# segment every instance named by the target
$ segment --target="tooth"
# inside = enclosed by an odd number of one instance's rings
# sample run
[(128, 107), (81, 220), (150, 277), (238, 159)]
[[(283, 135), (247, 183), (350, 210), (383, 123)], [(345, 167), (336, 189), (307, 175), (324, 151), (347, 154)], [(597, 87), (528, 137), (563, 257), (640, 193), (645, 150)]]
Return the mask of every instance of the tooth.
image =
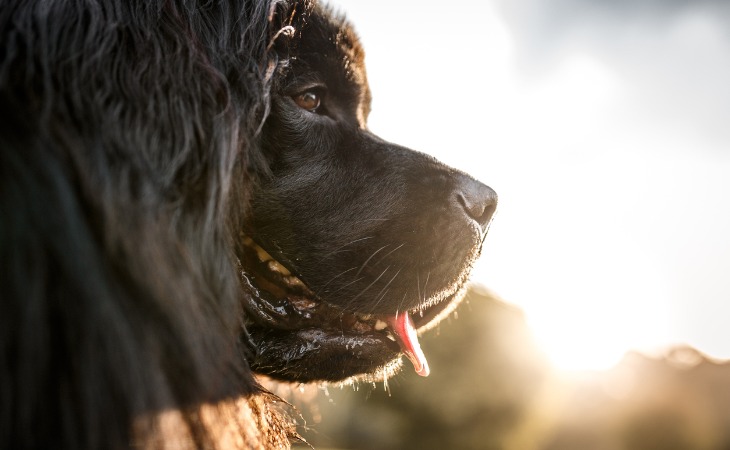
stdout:
[(374, 317), (370, 314), (363, 314), (359, 317), (363, 320), (370, 320)]
[(269, 270), (278, 272), (284, 275), (284, 276), (288, 276), (292, 274), (282, 265), (276, 261), (272, 259), (272, 260), (268, 261), (268, 266)]
[(267, 253), (264, 249), (257, 245), (256, 244), (255, 248), (258, 257), (260, 261), (265, 262), (271, 260), (273, 260), (273, 257)]
[(377, 320), (375, 323), (374, 328), (375, 330), (380, 331), (386, 328), (387, 328), (387, 323), (381, 320)]
[(306, 287), (306, 286), (302, 281), (297, 278), (293, 276), (288, 276), (284, 278), (284, 281), (290, 286), (295, 287), (293, 286), (300, 287)]

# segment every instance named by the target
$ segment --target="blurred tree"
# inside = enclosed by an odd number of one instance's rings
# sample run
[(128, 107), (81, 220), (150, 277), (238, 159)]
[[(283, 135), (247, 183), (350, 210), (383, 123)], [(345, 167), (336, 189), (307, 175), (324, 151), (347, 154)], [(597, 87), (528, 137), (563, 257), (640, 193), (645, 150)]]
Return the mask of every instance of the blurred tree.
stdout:
[[(389, 382), (387, 390), (381, 386), (361, 385), (356, 389), (329, 389), (329, 399), (317, 409), (322, 413), (322, 422), (305, 436), (317, 447), (321, 444), (356, 450), (387, 450), (500, 449), (505, 435), (521, 420), (533, 397), (543, 384), (548, 370), (546, 362), (533, 343), (520, 310), (504, 303), (486, 289), (472, 289), (455, 315), (420, 339), (432, 370), (431, 375), (426, 380), (415, 375), (407, 361), (403, 372)], [(332, 428), (332, 419), (338, 424)]]
[(730, 363), (711, 360), (690, 347), (673, 347), (664, 358), (650, 358), (634, 352), (628, 353), (619, 365), (607, 371), (567, 374), (554, 372), (535, 344), (520, 310), (507, 304), (484, 288), (474, 288), (454, 316), (422, 338), (421, 343), (433, 372), (427, 379), (418, 377), (407, 362), (402, 373), (389, 381), (387, 386), (362, 383), (354, 386), (273, 386), (276, 392), (293, 402), (308, 424), (302, 435), (318, 450), (342, 449), (357, 450), (491, 450), (730, 450)]

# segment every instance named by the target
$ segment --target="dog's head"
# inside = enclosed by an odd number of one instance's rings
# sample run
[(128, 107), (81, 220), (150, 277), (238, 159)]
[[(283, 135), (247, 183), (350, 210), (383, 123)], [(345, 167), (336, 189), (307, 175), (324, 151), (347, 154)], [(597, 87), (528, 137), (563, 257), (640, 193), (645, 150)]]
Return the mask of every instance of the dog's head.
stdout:
[(263, 129), (262, 148), (264, 163), (252, 166), (250, 175), (253, 185), (247, 218), (237, 239), (244, 291), (247, 336), (254, 350), (251, 360), (254, 370), (281, 379), (294, 381), (341, 380), (362, 374), (383, 378), (399, 365), (401, 352), (407, 355), (420, 375), (428, 375), (429, 369), (416, 335), (450, 313), (461, 298), (471, 266), (479, 254), (497, 201), (494, 191), (465, 174), (444, 165), (431, 157), (382, 140), (367, 130), (371, 96), (366, 77), (363, 51), (349, 23), (323, 7), (300, 4), (278, 14), (285, 20), (273, 44), (282, 63), (274, 76), (271, 109)]

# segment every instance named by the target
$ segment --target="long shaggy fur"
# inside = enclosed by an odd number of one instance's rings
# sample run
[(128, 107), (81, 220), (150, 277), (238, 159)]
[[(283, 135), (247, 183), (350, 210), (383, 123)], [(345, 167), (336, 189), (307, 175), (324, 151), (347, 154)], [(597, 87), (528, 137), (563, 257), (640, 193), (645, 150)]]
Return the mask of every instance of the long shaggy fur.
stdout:
[(285, 404), (258, 385), (252, 371), (290, 382), (384, 378), (399, 366), (401, 353), (407, 353), (419, 375), (429, 370), (415, 335), (434, 326), (459, 304), (471, 266), (479, 254), (497, 204), (494, 190), (428, 156), (378, 138), (367, 129), (370, 100), (363, 50), (350, 24), (341, 16), (311, 0), (7, 0), (0, 4), (0, 369), (0, 448), (106, 449), (129, 448), (286, 448), (297, 436)]
[(273, 402), (254, 380), (239, 341), (242, 320), (236, 269), (231, 251), (228, 206), (246, 199), (231, 195), (232, 182), (241, 183), (266, 112), (270, 76), (278, 62), (269, 49), (272, 40), (285, 23), (277, 23), (276, 5), (258, 0), (193, 2), (186, 0), (8, 0), (0, 9), (0, 448), (35, 448), (218, 447), (265, 448), (288, 445), (292, 425), (270, 406)]

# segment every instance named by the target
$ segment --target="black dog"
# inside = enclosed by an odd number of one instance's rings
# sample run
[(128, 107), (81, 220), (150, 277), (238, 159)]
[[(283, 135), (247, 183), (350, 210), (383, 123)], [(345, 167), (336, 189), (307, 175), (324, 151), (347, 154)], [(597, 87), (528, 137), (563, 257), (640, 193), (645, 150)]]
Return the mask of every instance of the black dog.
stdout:
[(404, 352), (422, 376), (430, 371), (416, 336), (455, 308), (473, 262), (478, 255), (497, 201), (493, 190), (423, 154), (382, 141), (366, 129), (370, 98), (361, 47), (347, 22), (312, 2), (142, 0), (20, 0), (6, 2), (0, 11), (0, 295), (0, 448), (74, 448), (175, 447), (266, 448), (284, 446), (296, 435), (290, 420), (272, 407), (277, 401), (259, 387), (252, 372), (294, 382), (388, 377), (399, 365)]

